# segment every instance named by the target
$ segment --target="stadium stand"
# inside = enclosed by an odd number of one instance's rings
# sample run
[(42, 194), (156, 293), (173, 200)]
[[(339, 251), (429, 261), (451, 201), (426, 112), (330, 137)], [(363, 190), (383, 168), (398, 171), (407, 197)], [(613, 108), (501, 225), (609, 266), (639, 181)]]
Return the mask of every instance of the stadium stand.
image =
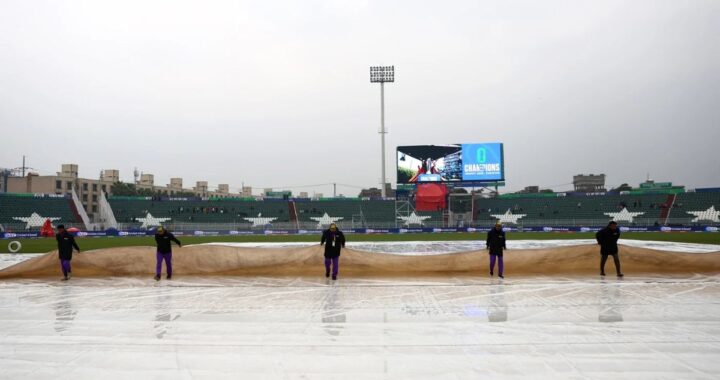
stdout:
[[(718, 212), (720, 208), (720, 188), (712, 191), (693, 191), (676, 194), (660, 192), (609, 194), (551, 193), (527, 194), (507, 194), (492, 198), (467, 195), (450, 202), (450, 211), (414, 212), (419, 218), (409, 217), (411, 208), (404, 213), (398, 210), (395, 200), (371, 200), (356, 198), (310, 200), (306, 199), (270, 199), (262, 201), (233, 198), (203, 200), (195, 198), (110, 197), (108, 201), (120, 228), (141, 228), (149, 213), (153, 218), (163, 218), (162, 223), (175, 228), (199, 228), (209, 225), (219, 229), (249, 229), (260, 226), (253, 223), (259, 218), (273, 218), (271, 224), (277, 228), (317, 228), (321, 218), (328, 217), (322, 221), (337, 220), (341, 228), (382, 228), (420, 225), (433, 227), (464, 225), (487, 226), (502, 218), (506, 223), (527, 226), (599, 226), (613, 219), (624, 225), (650, 226), (655, 225), (719, 225)], [(0, 194), (0, 223), (6, 229), (20, 230), (29, 226), (22, 218), (29, 218), (36, 214), (43, 218), (52, 217), (54, 224), (82, 225), (69, 198), (48, 195), (22, 194)], [(462, 214), (460, 218), (454, 218), (453, 214)]]
[(518, 196), (513, 195), (494, 198), (475, 198), (475, 220), (480, 223), (489, 223), (498, 220), (497, 215), (506, 213), (526, 215), (519, 219), (523, 225), (553, 224), (558, 225), (586, 225), (599, 220), (610, 220), (614, 218), (607, 213), (618, 213), (624, 210), (631, 213), (637, 213), (632, 222), (615, 219), (622, 224), (637, 224), (650, 225), (662, 223), (661, 216), (663, 210), (670, 207), (667, 194), (627, 195), (602, 195), (560, 196), (556, 194), (530, 195)]
[[(313, 223), (317, 225), (318, 221), (312, 218), (321, 218), (327, 213), (330, 218), (341, 218), (337, 223), (343, 228), (384, 227), (402, 226), (404, 222), (396, 218), (396, 205), (394, 200), (373, 200), (345, 199), (343, 200), (321, 200), (317, 201), (303, 200), (295, 201), (299, 222), (309, 227)], [(426, 225), (442, 224), (443, 219), (441, 210), (440, 212), (417, 212), (418, 216), (429, 216), (425, 221)]]
[(318, 218), (322, 217), (327, 213), (330, 217), (343, 219), (337, 221), (343, 225), (348, 225), (348, 223), (357, 223), (359, 228), (362, 224), (363, 215), (363, 209), (361, 205), (362, 201), (358, 200), (331, 200), (323, 201), (297, 200), (294, 202), (297, 212), (297, 217), (299, 222), (305, 222), (310, 224), (318, 222), (311, 218)]
[(6, 231), (19, 230), (39, 230), (46, 219), (51, 218), (53, 225), (62, 224), (73, 226), (80, 223), (79, 217), (73, 210), (71, 199), (64, 197), (30, 194), (17, 194), (8, 193), (4, 194), (0, 194), (0, 222)]
[[(507, 213), (525, 215), (517, 219), (517, 224), (528, 226), (545, 225), (564, 225), (568, 226), (597, 225), (613, 219), (624, 225), (696, 224), (703, 221), (712, 222), (711, 206), (720, 207), (720, 192), (690, 192), (677, 195), (651, 192), (644, 194), (601, 194), (597, 195), (564, 193), (536, 194), (509, 194), (494, 198), (474, 197), (472, 204), (465, 204), (460, 207), (464, 212), (469, 207), (474, 210), (473, 224), (488, 225), (498, 220), (498, 216)], [(110, 197), (110, 203), (119, 222), (139, 226), (135, 218), (143, 217), (149, 212), (155, 217), (172, 218), (174, 223), (233, 223), (242, 227), (251, 223), (242, 218), (258, 216), (277, 218), (273, 224), (287, 223), (304, 228), (311, 228), (319, 222), (312, 218), (321, 218), (327, 213), (330, 218), (341, 218), (338, 223), (342, 228), (379, 227), (389, 227), (404, 224), (396, 218), (395, 200), (334, 199), (316, 200), (299, 199), (290, 201), (284, 200), (248, 201), (227, 200), (221, 201), (154, 201), (146, 199), (127, 199)], [(430, 212), (415, 212), (419, 216), (426, 216), (422, 223), (427, 226), (441, 226), (446, 223), (443, 211)], [(698, 222), (693, 222), (697, 216), (686, 211), (707, 211), (707, 215), (701, 214)]]
[(720, 210), (720, 191), (697, 191), (678, 194), (676, 198), (670, 214), (670, 224), (685, 225), (717, 223), (718, 217), (717, 211)]
[(150, 214), (156, 218), (170, 218), (169, 224), (174, 225), (179, 223), (194, 224), (221, 223), (229, 224), (246, 225), (251, 226), (251, 222), (244, 219), (260, 216), (274, 218), (280, 223), (289, 223), (288, 201), (277, 200), (261, 202), (229, 199), (204, 201), (198, 200), (161, 200), (149, 198), (114, 197), (110, 196), (108, 201), (113, 210), (118, 223), (132, 227), (140, 227), (141, 223), (137, 218), (143, 218)]
[(395, 207), (395, 201), (379, 200), (368, 201), (362, 202), (362, 209), (365, 220), (368, 226), (376, 226), (380, 227), (383, 226), (387, 227), (389, 222), (394, 226), (396, 220)]

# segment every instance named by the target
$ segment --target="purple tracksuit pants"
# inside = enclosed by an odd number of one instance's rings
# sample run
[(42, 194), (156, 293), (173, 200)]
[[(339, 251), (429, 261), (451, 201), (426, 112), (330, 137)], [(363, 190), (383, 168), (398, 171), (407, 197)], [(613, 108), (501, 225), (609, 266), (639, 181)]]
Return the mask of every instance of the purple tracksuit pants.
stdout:
[(496, 258), (498, 262), (498, 274), (502, 276), (504, 268), (503, 260), (503, 256), (496, 255), (492, 254), (490, 254), (490, 269), (491, 273), (494, 272), (495, 262), (496, 264)]
[(160, 276), (162, 269), (162, 262), (165, 261), (168, 276), (172, 276), (172, 252), (165, 253), (157, 252), (156, 257), (156, 276)]
[(70, 274), (71, 272), (71, 261), (69, 260), (60, 260), (61, 268), (64, 276), (67, 277), (69, 272)]
[(332, 275), (333, 277), (337, 277), (339, 269), (339, 257), (335, 257), (331, 258), (325, 258), (325, 264), (326, 272), (330, 272), (331, 265), (332, 263)]

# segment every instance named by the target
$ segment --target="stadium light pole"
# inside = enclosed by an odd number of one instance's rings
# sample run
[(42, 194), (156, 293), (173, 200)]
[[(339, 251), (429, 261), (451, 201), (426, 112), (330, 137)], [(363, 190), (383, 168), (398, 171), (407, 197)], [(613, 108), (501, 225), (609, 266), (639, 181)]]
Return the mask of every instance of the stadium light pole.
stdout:
[(394, 83), (394, 66), (370, 66), (370, 83), (380, 83), (381, 93), (381, 124), (379, 133), (381, 137), (381, 193), (383, 198), (387, 197), (386, 190), (386, 183), (385, 146), (385, 134), (388, 132), (385, 130), (384, 117), (384, 83)]

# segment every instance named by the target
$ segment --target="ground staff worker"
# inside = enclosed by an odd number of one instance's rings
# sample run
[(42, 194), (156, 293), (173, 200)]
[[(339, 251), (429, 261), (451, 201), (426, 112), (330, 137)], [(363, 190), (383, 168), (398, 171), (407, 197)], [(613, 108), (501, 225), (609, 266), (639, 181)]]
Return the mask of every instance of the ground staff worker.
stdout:
[(324, 256), (325, 258), (326, 278), (330, 276), (331, 265), (332, 263), (332, 280), (336, 280), (339, 269), (339, 260), (341, 248), (345, 247), (345, 239), (344, 235), (337, 227), (335, 223), (332, 223), (327, 230), (324, 231), (321, 238), (321, 245), (325, 244)]
[(624, 276), (621, 270), (621, 265), (619, 259), (619, 251), (617, 242), (618, 242), (620, 235), (620, 231), (615, 221), (611, 221), (606, 228), (602, 229), (596, 233), (596, 240), (600, 246), (601, 260), (600, 266), (601, 272), (601, 276), (605, 276), (605, 266), (608, 256), (612, 256), (618, 277), (622, 277)]
[(487, 235), (486, 246), (489, 252), (490, 264), (490, 275), (493, 276), (494, 272), (495, 262), (498, 261), (498, 275), (500, 278), (504, 278), (503, 250), (507, 249), (506, 246), (506, 241), (505, 232), (503, 231), (502, 224), (497, 223), (494, 228), (489, 231)]

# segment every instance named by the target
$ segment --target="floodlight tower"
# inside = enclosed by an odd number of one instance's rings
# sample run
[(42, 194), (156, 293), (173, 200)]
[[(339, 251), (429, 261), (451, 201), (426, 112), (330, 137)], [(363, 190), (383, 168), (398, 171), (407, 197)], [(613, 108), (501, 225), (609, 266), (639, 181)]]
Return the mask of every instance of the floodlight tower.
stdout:
[(381, 124), (379, 133), (381, 137), (381, 185), (381, 193), (383, 198), (387, 196), (386, 191), (386, 183), (385, 146), (385, 134), (388, 132), (385, 130), (384, 119), (384, 83), (394, 83), (394, 66), (370, 66), (370, 83), (380, 83), (381, 93)]

